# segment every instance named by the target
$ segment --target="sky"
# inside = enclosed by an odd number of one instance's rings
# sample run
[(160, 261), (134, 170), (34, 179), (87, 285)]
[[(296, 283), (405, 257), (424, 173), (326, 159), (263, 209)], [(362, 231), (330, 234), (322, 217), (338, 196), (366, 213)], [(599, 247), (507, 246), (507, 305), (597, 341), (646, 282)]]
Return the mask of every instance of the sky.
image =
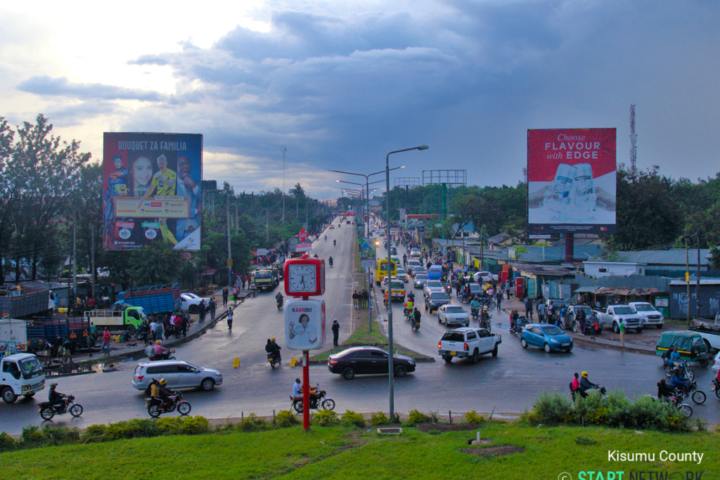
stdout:
[(387, 152), (426, 144), (430, 149), (391, 155), (390, 167), (406, 166), (392, 173), (391, 186), (397, 177), (420, 179), (427, 170), (467, 170), (468, 185), (517, 185), (527, 161), (527, 129), (617, 127), (617, 163), (629, 163), (629, 106), (635, 103), (639, 169), (658, 165), (662, 174), (696, 181), (720, 172), (720, 60), (720, 0), (546, 0), (242, 1), (142, 1), (106, 2), (37, 0), (32, 2), (0, 2), (0, 115), (16, 125), (45, 114), (63, 139), (78, 139), (94, 159), (102, 159), (102, 132), (159, 132), (204, 134), (204, 178), (230, 182), (236, 192), (267, 191), (283, 185), (283, 144), (286, 190), (298, 182), (315, 198), (337, 198), (341, 193), (337, 178), (357, 182), (362, 178), (329, 173), (328, 168), (369, 174), (384, 169)]

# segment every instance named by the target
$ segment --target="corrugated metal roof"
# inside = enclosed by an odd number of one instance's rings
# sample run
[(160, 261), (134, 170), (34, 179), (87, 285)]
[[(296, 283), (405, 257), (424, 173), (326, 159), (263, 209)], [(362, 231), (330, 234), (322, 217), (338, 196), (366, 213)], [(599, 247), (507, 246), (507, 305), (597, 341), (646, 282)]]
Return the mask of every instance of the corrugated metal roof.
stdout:
[[(645, 263), (648, 265), (669, 265), (686, 266), (686, 256), (685, 249), (672, 249), (668, 250), (653, 250), (631, 251), (617, 251), (617, 261), (636, 263)], [(709, 263), (709, 249), (700, 249), (700, 264), (706, 267)], [(690, 249), (689, 254), (690, 266), (697, 265), (697, 249)]]

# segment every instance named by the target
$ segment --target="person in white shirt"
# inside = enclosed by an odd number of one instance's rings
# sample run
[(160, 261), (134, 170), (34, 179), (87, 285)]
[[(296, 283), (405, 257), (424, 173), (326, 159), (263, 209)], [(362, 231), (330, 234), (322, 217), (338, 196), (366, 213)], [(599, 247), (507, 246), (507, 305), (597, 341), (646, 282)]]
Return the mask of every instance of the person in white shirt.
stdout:
[(295, 382), (293, 385), (293, 398), (295, 399), (302, 398), (303, 395), (302, 390), (302, 386), (301, 382), (299, 378), (296, 378)]

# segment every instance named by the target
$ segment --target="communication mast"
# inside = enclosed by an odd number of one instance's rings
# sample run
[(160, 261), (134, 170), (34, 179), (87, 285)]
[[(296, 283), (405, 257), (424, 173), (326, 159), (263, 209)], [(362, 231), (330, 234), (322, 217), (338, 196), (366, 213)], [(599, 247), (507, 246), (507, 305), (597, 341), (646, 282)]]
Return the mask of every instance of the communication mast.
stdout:
[(630, 152), (630, 161), (632, 170), (636, 172), (637, 150), (637, 136), (635, 132), (635, 104), (631, 104), (630, 109), (630, 139), (631, 143)]

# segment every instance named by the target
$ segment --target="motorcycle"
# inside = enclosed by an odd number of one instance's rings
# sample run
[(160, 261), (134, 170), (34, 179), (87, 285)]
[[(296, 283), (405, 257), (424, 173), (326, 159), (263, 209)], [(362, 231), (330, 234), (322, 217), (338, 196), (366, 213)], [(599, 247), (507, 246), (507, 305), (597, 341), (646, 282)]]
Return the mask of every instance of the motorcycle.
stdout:
[(519, 316), (516, 322), (511, 321), (510, 328), (510, 333), (515, 336), (520, 337), (524, 326), (528, 323), (527, 319), (523, 316)]
[(703, 392), (697, 389), (697, 382), (692, 381), (689, 387), (684, 389), (681, 391), (676, 390), (677, 393), (683, 396), (690, 396), (695, 404), (703, 404), (706, 400), (706, 394)]
[(280, 301), (278, 298), (277, 303), (277, 307), (278, 311), (281, 311), (283, 307), (283, 303), (281, 299)]
[(716, 396), (719, 398), (720, 398), (720, 380), (718, 380), (717, 378), (712, 380), (713, 386), (711, 389), (711, 391), (715, 391)]
[(163, 406), (161, 400), (152, 398), (147, 398), (145, 404), (147, 408), (149, 415), (154, 418), (158, 418), (162, 413), (173, 413), (176, 409), (183, 416), (187, 416), (191, 410), (191, 406), (189, 402), (182, 400), (182, 394), (179, 392), (172, 392), (175, 394), (167, 399), (167, 406)]
[[(326, 391), (318, 388), (315, 393), (310, 395), (310, 404), (309, 402), (310, 409), (325, 410), (334, 410), (335, 406), (334, 400), (326, 397)], [(303, 413), (304, 406), (302, 398), (295, 399), (294, 397), (290, 396), (292, 407), (298, 414)]]
[(404, 309), (403, 312), (406, 320), (411, 320), (413, 313), (413, 311), (412, 310)]
[(479, 318), (479, 308), (471, 308), (471, 315), (473, 320), (477, 322)]
[(69, 412), (72, 416), (76, 418), (81, 416), (83, 412), (83, 406), (74, 403), (75, 397), (70, 395), (65, 398), (66, 402), (61, 406), (55, 406), (50, 402), (43, 402), (38, 407), (40, 415), (44, 420), (51, 420), (56, 415), (62, 415)]
[(281, 364), (281, 358), (279, 354), (276, 354), (270, 353), (268, 354), (267, 355), (267, 359), (270, 364), (270, 365), (273, 370), (276, 366)]
[(176, 352), (174, 351), (176, 350), (170, 350), (168, 353), (160, 355), (154, 355), (151, 357), (149, 357), (149, 361), (173, 360), (177, 359), (171, 354)]
[(687, 379), (692, 382), (694, 379), (694, 373), (689, 367), (687, 361), (680, 361), (682, 362), (677, 362), (667, 365), (666, 363), (664, 366), (665, 373), (668, 378), (672, 377), (673, 371), (676, 366), (679, 366), (681, 371), (681, 375)]
[(668, 401), (669, 400), (671, 404), (688, 417), (691, 417), (693, 412), (692, 408), (687, 403), (683, 403), (685, 396), (680, 393), (676, 393), (676, 395), (669, 397)]
[(419, 331), (420, 327), (420, 322), (413, 319), (411, 324), (413, 332), (414, 331)]

